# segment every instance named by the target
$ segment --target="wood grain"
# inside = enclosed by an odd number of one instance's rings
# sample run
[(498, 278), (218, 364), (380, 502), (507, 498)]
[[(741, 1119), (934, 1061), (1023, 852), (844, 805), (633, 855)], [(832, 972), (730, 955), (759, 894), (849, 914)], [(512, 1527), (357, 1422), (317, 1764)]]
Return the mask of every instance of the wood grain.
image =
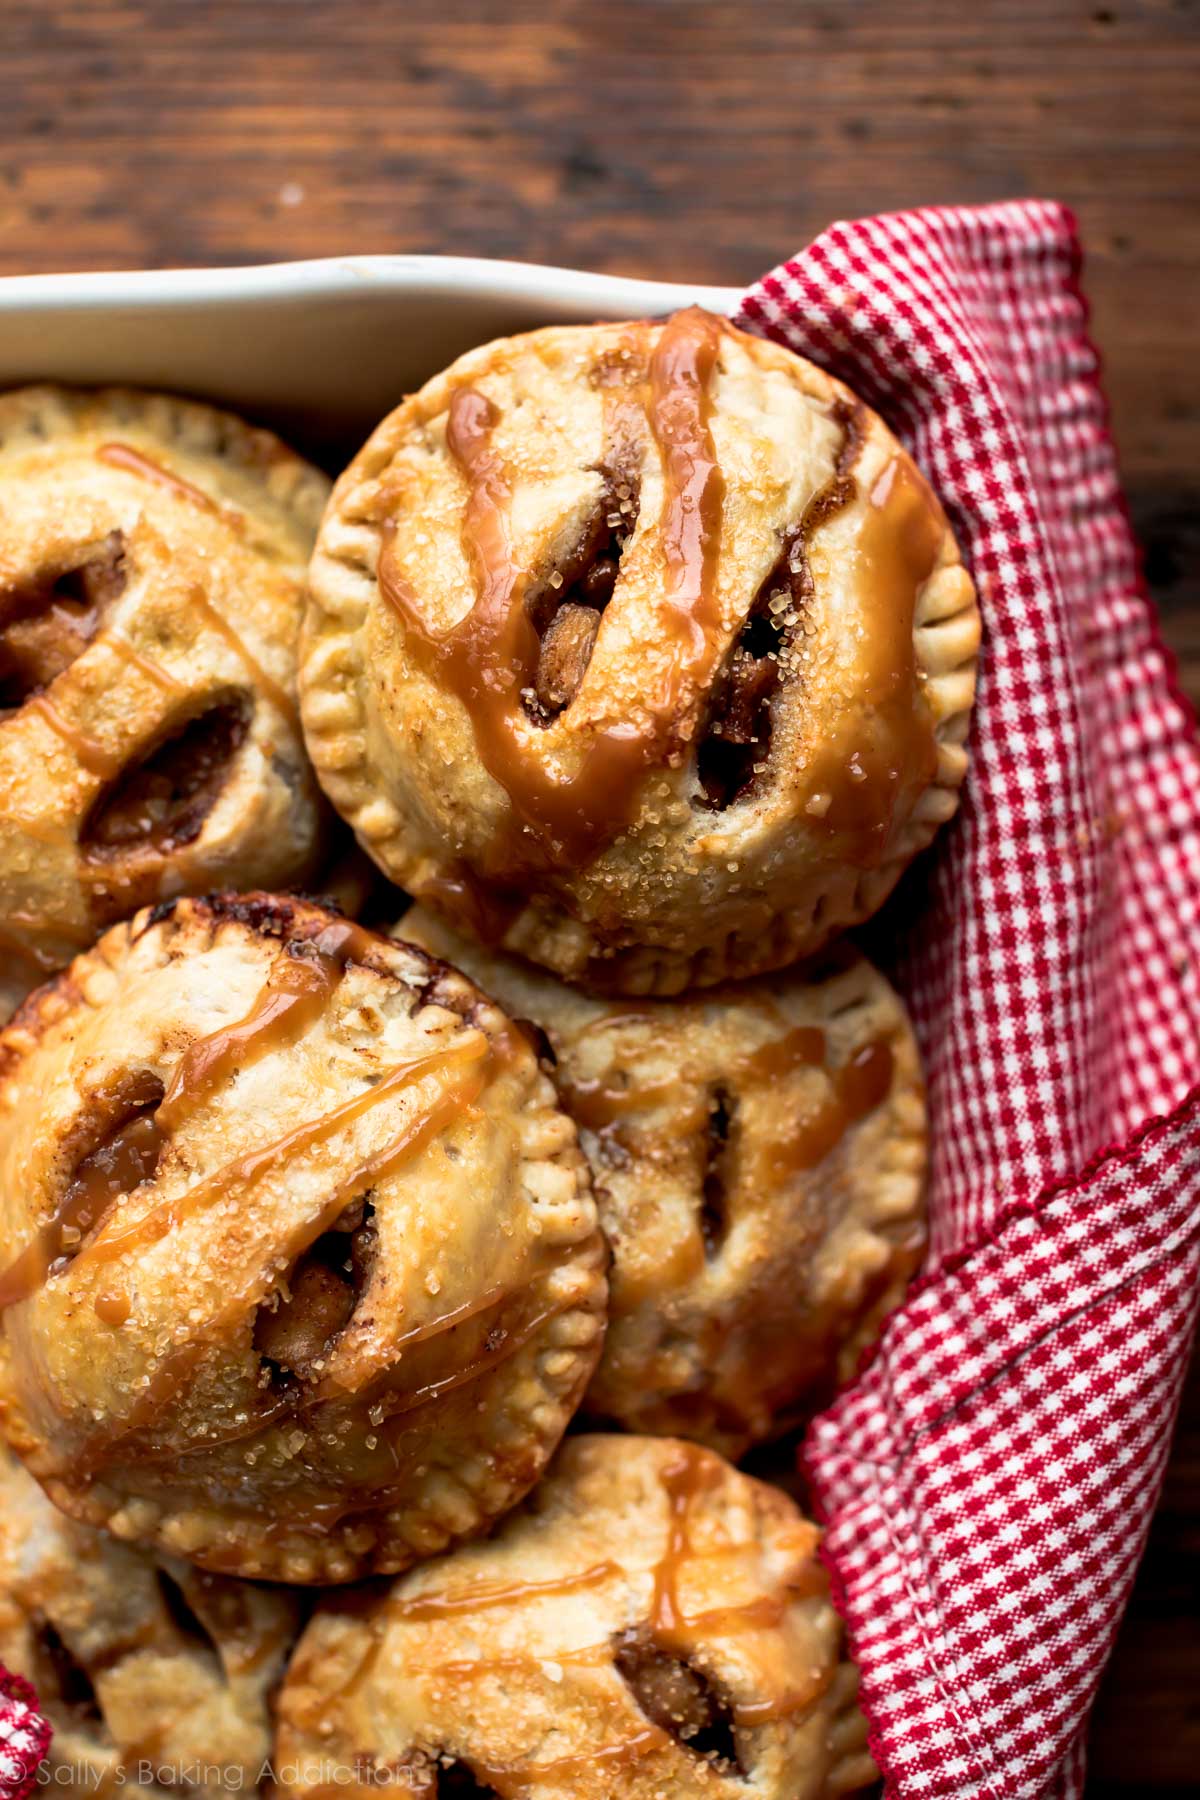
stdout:
[[(823, 0), (744, 0), (737, 6), (693, 0), (449, 0), (409, 5), (352, 0), (152, 0), (76, 5), (0, 0), (0, 272), (217, 263), (387, 250), (470, 252), (707, 281), (747, 281), (835, 217), (916, 204), (1039, 193), (1061, 197), (1077, 209), (1089, 254), (1087, 277), (1133, 512), (1146, 546), (1146, 568), (1193, 697), (1200, 697), (1200, 404), (1196, 347), (1200, 277), (1200, 7), (1192, 0), (1068, 4), (1063, 0)], [(1095, 1795), (1200, 1792), (1200, 1380), (1193, 1381), (1151, 1546), (1097, 1715), (1092, 1747)]]
[(1200, 694), (1200, 571), (1195, 470), (1200, 411), (1194, 338), (1200, 251), (1200, 16), (1195, 0), (1102, 5), (1051, 0), (908, 0), (753, 0), (736, 7), (697, 0), (446, 0), (401, 6), (367, 0), (160, 0), (72, 5), (0, 0), (5, 102), (0, 127), (0, 271), (224, 263), (369, 250), (467, 251), (637, 273), (744, 281), (837, 216), (923, 203), (1045, 192), (1076, 207), (1089, 249), (1088, 280), (1135, 520), (1189, 691)]

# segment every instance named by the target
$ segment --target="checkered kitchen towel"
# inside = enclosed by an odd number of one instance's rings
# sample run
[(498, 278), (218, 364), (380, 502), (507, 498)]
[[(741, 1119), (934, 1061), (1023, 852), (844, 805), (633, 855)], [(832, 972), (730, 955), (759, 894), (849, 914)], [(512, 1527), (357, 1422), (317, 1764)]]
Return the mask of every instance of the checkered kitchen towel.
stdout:
[(931, 1262), (872, 1361), (810, 1433), (807, 1467), (827, 1523), (827, 1556), (863, 1678), (863, 1696), (888, 1797), (1064, 1797), (1081, 1793), (1088, 1709), (1127, 1597), (1159, 1490), (1194, 1323), (1200, 1245), (1200, 749), (1140, 581), (1078, 284), (1079, 250), (1072, 217), (1056, 204), (1030, 203), (909, 213), (838, 225), (746, 292), (736, 322), (794, 347), (845, 379), (891, 422), (940, 491), (979, 585), (985, 637), (968, 783), (960, 816), (902, 888), (871, 943), (908, 994), (927, 1062), (933, 1147)]

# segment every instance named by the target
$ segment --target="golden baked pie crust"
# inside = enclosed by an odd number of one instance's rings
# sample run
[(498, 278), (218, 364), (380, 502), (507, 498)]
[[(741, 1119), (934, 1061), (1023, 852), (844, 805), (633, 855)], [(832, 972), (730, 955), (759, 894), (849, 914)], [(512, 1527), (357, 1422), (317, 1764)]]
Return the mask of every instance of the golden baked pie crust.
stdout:
[(99, 929), (150, 901), (216, 887), (288, 885), (308, 878), (320, 852), (320, 807), (295, 708), (295, 649), (308, 555), (330, 483), (271, 434), (200, 402), (117, 389), (89, 392), (35, 386), (0, 395), (0, 951), (9, 967), (9, 1002), (94, 939)]
[(124, 1791), (164, 1794), (154, 1775), (142, 1780), (142, 1764), (212, 1793), (254, 1790), (270, 1753), (272, 1729), (270, 1703), (300, 1625), (301, 1609), (289, 1592), (206, 1574), (172, 1558), (156, 1558), (73, 1521), (57, 1511), (13, 1456), (0, 1445), (0, 1662), (31, 1677), (54, 1731), (46, 1785), (108, 1797)]
[(290, 1794), (332, 1793), (329, 1771), (358, 1762), (364, 1780), (405, 1777), (414, 1791), (434, 1793), (438, 1767), (457, 1762), (487, 1791), (539, 1800), (675, 1799), (831, 1800), (874, 1779), (840, 1630), (817, 1553), (818, 1534), (783, 1493), (738, 1473), (709, 1450), (667, 1439), (588, 1436), (569, 1439), (535, 1496), (486, 1542), (426, 1565), (359, 1607), (320, 1606), (298, 1648), (280, 1696), (277, 1765), (288, 1769)]
[(849, 946), (835, 946), (821, 960), (776, 977), (668, 1000), (617, 1001), (593, 998), (516, 959), (482, 952), (418, 906), (394, 930), (462, 967), (509, 1012), (544, 1031), (553, 1059), (551, 1072), (593, 1167), (602, 1226), (613, 1250), (608, 1334), (584, 1408), (634, 1430), (696, 1437), (730, 1456), (789, 1428), (825, 1403), (903, 1296), (925, 1243), (926, 1114), (918, 1050), (903, 1005), (884, 977)]
[[(458, 973), (305, 902), (253, 897), (178, 902), (117, 927), (25, 1005), (0, 1040), (0, 1295), (7, 1304), (0, 1356), (0, 1425), (54, 1501), (78, 1518), (229, 1573), (312, 1583), (396, 1569), (486, 1525), (535, 1481), (578, 1401), (600, 1350), (607, 1285), (589, 1175), (574, 1131), (520, 1033)], [(151, 1134), (148, 1173), (122, 1172), (116, 1201), (82, 1183), (125, 1132)]]
[[(315, 548), (299, 679), (306, 738), (324, 788), (386, 874), (471, 929), (585, 984), (624, 992), (671, 992), (783, 965), (879, 907), (908, 861), (956, 809), (980, 630), (972, 586), (938, 503), (886, 426), (839, 383), (785, 349), (710, 321), (717, 332), (705, 427), (723, 493), (698, 607), (686, 623), (677, 607), (679, 507), (669, 474), (672, 394), (656, 409), (647, 387), (674, 323), (550, 328), (471, 351), (386, 418), (338, 481)], [(599, 525), (625, 537), (616, 580), (572, 699), (553, 715), (521, 721), (520, 707), (534, 705), (504, 633), (494, 662), (478, 662), (487, 617), (535, 614), (605, 506)], [(770, 743), (745, 792), (714, 811), (702, 791), (699, 744), (712, 742), (713, 710), (756, 606), (766, 616), (792, 580), (809, 598), (781, 603), (786, 630), (756, 670), (783, 669), (770, 705)], [(491, 771), (501, 754), (521, 772), (523, 803), (559, 821), (541, 832)], [(584, 784), (582, 807), (609, 812), (607, 828), (582, 845), (564, 797)], [(616, 741), (630, 733), (662, 737), (643, 771)], [(635, 445), (613, 448), (614, 415)], [(656, 695), (678, 700), (667, 727)], [(506, 532), (507, 565), (494, 549)], [(912, 608), (911, 644), (901, 616)]]

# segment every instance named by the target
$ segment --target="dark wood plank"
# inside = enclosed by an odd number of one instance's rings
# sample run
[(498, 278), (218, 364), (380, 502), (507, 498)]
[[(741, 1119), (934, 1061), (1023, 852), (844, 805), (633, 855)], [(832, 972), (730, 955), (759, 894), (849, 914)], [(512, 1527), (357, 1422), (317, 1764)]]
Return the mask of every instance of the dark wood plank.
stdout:
[[(379, 0), (123, 0), (6, 0), (0, 11), (0, 272), (246, 261), (369, 250), (461, 251), (700, 280), (746, 281), (837, 216), (923, 203), (1050, 193), (1077, 208), (1089, 250), (1088, 282), (1134, 514), (1146, 544), (1148, 573), (1193, 696), (1200, 697), (1200, 385), (1195, 345), (1200, 274), (1200, 9), (1194, 0), (990, 0), (972, 7), (959, 0), (741, 0), (445, 0), (400, 6)], [(1194, 1376), (1152, 1545), (1097, 1716), (1093, 1750), (1097, 1795), (1193, 1791), (1200, 1769), (1200, 1379)]]
[(751, 1), (736, 8), (706, 0), (446, 0), (397, 8), (378, 0), (230, 0), (71, 4), (8, 0), (2, 12), (5, 103), (0, 130), (0, 271), (232, 262), (372, 249), (455, 250), (707, 280), (746, 280), (834, 217), (919, 203), (1050, 192), (1076, 207), (1089, 245), (1089, 282), (1135, 517), (1191, 693), (1200, 694), (1200, 551), (1196, 539), (1196, 446), (1200, 431), (1193, 316), (1200, 274), (1200, 17), (1195, 0), (1103, 5), (1055, 0), (995, 0), (974, 9), (952, 0)]

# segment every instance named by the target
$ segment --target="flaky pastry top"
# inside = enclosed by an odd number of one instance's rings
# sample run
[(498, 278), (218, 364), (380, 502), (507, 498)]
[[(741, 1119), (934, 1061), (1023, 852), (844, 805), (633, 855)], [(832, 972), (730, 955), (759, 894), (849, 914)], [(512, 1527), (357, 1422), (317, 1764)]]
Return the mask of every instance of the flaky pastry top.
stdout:
[(175, 1558), (151, 1556), (60, 1514), (13, 1455), (0, 1445), (0, 1661), (30, 1678), (54, 1732), (46, 1786), (110, 1798), (126, 1791), (159, 1796), (180, 1785), (214, 1795), (255, 1790), (272, 1748), (272, 1696), (300, 1625), (300, 1608), (289, 1592), (201, 1572)]
[(419, 906), (400, 919), (395, 932), (460, 965), (511, 1014), (544, 1032), (544, 1063), (577, 1127), (595, 1174), (601, 1222), (613, 1252), (609, 1333), (584, 1406), (631, 1429), (693, 1436), (732, 1456), (789, 1428), (827, 1402), (901, 1298), (924, 1246), (926, 1120), (919, 1052), (902, 1001), (881, 973), (845, 943), (783, 976), (705, 990), (675, 999), (608, 1000), (586, 995), (517, 958), (482, 951)]
[(280, 1697), (277, 1763), (289, 1771), (288, 1794), (325, 1797), (355, 1773), (364, 1789), (390, 1780), (428, 1797), (470, 1793), (520, 1800), (739, 1800), (832, 1800), (873, 1780), (852, 1667), (843, 1660), (840, 1629), (817, 1554), (818, 1534), (783, 1493), (740, 1474), (712, 1452), (668, 1439), (586, 1436), (569, 1439), (536, 1494), (483, 1545), (467, 1547), (352, 1605), (320, 1606), (299, 1646)]
[(604, 1260), (586, 1166), (571, 1126), (525, 1040), (467, 980), (429, 958), (302, 901), (252, 896), (183, 901), (135, 916), (24, 1005), (0, 1040), (0, 1425), (56, 1502), (80, 1518), (227, 1572), (296, 1581), (333, 1581), (401, 1567), (484, 1525), (534, 1481), (578, 1400), (599, 1352), (605, 1299)]
[(101, 928), (150, 901), (221, 886), (289, 885), (308, 876), (319, 850), (319, 796), (304, 754), (295, 695), (295, 651), (308, 555), (329, 483), (273, 435), (196, 401), (116, 389), (89, 392), (34, 386), (0, 395), (0, 961), (9, 966), (10, 999), (94, 939)]
[(386, 418), (337, 483), (315, 550), (300, 678), (308, 747), (327, 792), (387, 874), (471, 931), (587, 984), (625, 991), (668, 991), (781, 965), (877, 907), (910, 857), (955, 810), (979, 639), (973, 588), (937, 498), (885, 424), (842, 385), (791, 352), (692, 307), (666, 321), (546, 329), (472, 350)]

